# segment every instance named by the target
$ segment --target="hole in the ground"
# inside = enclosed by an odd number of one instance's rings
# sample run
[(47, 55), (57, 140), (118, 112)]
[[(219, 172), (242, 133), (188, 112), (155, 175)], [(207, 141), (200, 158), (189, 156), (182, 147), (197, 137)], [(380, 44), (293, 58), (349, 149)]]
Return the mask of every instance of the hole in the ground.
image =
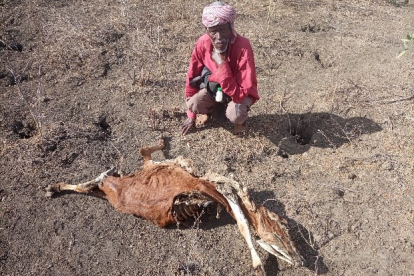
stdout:
[(280, 148), (279, 148), (277, 152), (277, 155), (282, 157), (283, 158), (289, 158), (289, 157), (288, 153), (284, 150)]
[(33, 124), (35, 123), (29, 122), (15, 121), (13, 124), (12, 129), (14, 133), (18, 135), (20, 139), (27, 139), (33, 137), (36, 133), (36, 126)]
[(107, 121), (107, 117), (106, 116), (102, 116), (96, 124), (98, 126), (105, 132), (109, 132), (111, 131), (111, 127), (108, 123)]
[(296, 143), (302, 145), (306, 145), (310, 143), (311, 141), (312, 136), (312, 132), (308, 129), (302, 126), (302, 127), (293, 128), (290, 132), (290, 133), (295, 139)]
[(21, 44), (17, 42), (12, 42), (8, 45), (8, 49), (11, 49), (9, 50), (15, 51), (22, 52), (23, 48), (22, 44)]
[(57, 148), (58, 147), (58, 143), (56, 141), (50, 140), (45, 140), (42, 145), (43, 150), (46, 152), (51, 153), (49, 152), (54, 152)]
[(74, 161), (79, 155), (79, 153), (78, 153), (72, 152), (74, 153), (71, 153), (65, 157), (66, 158), (62, 160), (62, 163), (65, 165), (71, 165)]

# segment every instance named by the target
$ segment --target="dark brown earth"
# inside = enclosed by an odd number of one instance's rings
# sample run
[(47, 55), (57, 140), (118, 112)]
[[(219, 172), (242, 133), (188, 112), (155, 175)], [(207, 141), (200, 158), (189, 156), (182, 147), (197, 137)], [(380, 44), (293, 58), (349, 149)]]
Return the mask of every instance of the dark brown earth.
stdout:
[(251, 262), (248, 249), (229, 215), (219, 220), (206, 217), (189, 229), (161, 229), (145, 220), (116, 212), (107, 202), (93, 197), (70, 194), (50, 199), (44, 197), (46, 185), (62, 181), (77, 183), (91, 179), (111, 167), (116, 166), (126, 173), (135, 171), (143, 162), (138, 152), (139, 147), (155, 144), (159, 135), (165, 135), (168, 143), (166, 150), (153, 156), (158, 161), (182, 155), (193, 160), (200, 176), (209, 170), (226, 175), (232, 174), (252, 191), (254, 201), (290, 218), (294, 236), (305, 259), (305, 266), (295, 269), (259, 250), (268, 275), (414, 275), (413, 203), (414, 59), (413, 49), (396, 59), (403, 46), (400, 39), (414, 31), (414, 3), (410, 1), (360, 0), (229, 1), (239, 13), (235, 26), (239, 33), (249, 38), (254, 48), (261, 99), (251, 109), (247, 136), (239, 138), (231, 135), (232, 125), (224, 119), (215, 119), (185, 137), (180, 137), (179, 128), (185, 117), (183, 94), (185, 76), (192, 47), (203, 31), (199, 14), (208, 1), (48, 0), (1, 0), (0, 80), (1, 84), (0, 113), (0, 197), (1, 201), (0, 240), (0, 275), (251, 275)]

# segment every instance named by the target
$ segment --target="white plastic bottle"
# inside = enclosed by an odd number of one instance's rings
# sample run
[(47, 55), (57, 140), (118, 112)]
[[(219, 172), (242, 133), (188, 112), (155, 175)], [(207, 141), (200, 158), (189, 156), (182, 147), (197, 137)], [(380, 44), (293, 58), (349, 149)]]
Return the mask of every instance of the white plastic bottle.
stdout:
[(223, 100), (223, 93), (221, 87), (218, 87), (217, 90), (215, 98), (216, 102), (222, 102)]

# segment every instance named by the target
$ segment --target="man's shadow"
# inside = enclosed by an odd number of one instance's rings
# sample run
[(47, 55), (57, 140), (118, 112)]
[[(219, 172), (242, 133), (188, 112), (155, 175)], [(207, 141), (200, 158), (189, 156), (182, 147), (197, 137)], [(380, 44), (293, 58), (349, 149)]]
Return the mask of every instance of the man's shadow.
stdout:
[(302, 114), (267, 114), (254, 116), (248, 119), (248, 124), (253, 133), (262, 133), (279, 148), (278, 154), (285, 158), (290, 155), (301, 154), (307, 151), (312, 147), (327, 148), (335, 149), (346, 143), (353, 143), (363, 134), (369, 134), (383, 130), (378, 124), (370, 119), (363, 117), (344, 118), (334, 114), (325, 112), (313, 113), (309, 113)]
[[(290, 155), (301, 154), (307, 151), (312, 147), (327, 148), (336, 149), (346, 143), (353, 143), (363, 134), (368, 134), (377, 132), (382, 130), (379, 124), (370, 119), (363, 117), (357, 117), (345, 118), (331, 113), (323, 112), (314, 113), (308, 112), (309, 113), (297, 114), (290, 113), (282, 114), (263, 114), (250, 117), (247, 120), (248, 130), (247, 137), (251, 135), (264, 135), (273, 143), (278, 146), (278, 155), (286, 158)], [(231, 131), (232, 124), (225, 118), (225, 107), (217, 106), (210, 116), (211, 118), (208, 128), (221, 127), (223, 126)]]

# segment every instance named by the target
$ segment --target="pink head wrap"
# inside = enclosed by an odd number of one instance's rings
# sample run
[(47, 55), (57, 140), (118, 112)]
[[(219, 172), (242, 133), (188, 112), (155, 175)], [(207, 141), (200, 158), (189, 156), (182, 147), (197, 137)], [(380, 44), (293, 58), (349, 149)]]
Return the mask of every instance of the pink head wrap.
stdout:
[(209, 5), (204, 8), (202, 16), (202, 22), (205, 27), (209, 28), (217, 25), (221, 25), (226, 23), (230, 23), (231, 27), (232, 35), (230, 41), (233, 44), (237, 36), (234, 27), (234, 22), (236, 18), (236, 12), (233, 7), (224, 3), (220, 1), (217, 1)]

